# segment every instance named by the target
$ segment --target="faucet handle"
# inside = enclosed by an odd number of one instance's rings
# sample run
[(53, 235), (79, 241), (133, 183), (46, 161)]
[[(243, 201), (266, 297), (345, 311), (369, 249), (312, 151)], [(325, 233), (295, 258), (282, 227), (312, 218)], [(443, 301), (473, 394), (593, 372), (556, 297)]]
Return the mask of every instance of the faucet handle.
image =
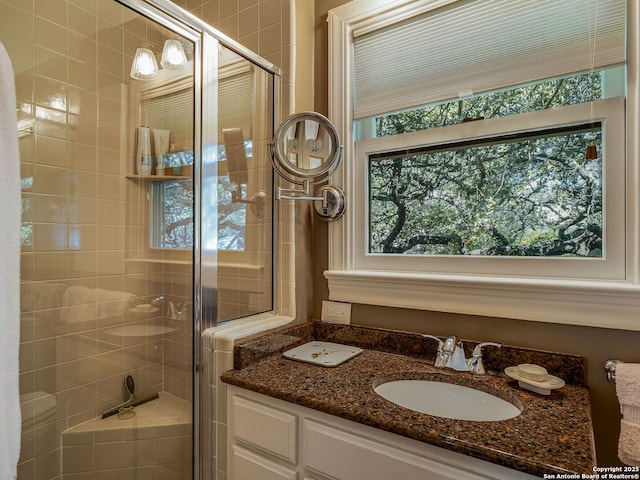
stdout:
[(439, 338), (436, 336), (429, 334), (421, 334), (422, 337), (426, 338), (430, 338), (437, 341), (438, 343), (438, 350), (440, 350), (441, 349), (443, 345), (443, 341)]
[[(445, 342), (439, 338), (433, 335), (427, 334), (422, 334), (423, 337), (428, 338), (435, 339), (438, 343), (438, 348), (434, 365), (436, 367), (441, 368), (445, 366), (450, 355), (450, 353), (448, 354), (444, 353)], [(454, 345), (455, 348), (455, 342)]]
[(454, 335), (447, 337), (447, 338), (444, 342), (442, 349), (443, 353), (449, 356), (451, 356), (455, 351), (458, 345), (458, 343), (457, 339), (455, 335)]
[(501, 347), (501, 344), (493, 342), (484, 342), (477, 345), (474, 349), (472, 353), (472, 357), (466, 361), (470, 371), (477, 374), (486, 374), (482, 358), (482, 347), (487, 346), (495, 346), (499, 348)]

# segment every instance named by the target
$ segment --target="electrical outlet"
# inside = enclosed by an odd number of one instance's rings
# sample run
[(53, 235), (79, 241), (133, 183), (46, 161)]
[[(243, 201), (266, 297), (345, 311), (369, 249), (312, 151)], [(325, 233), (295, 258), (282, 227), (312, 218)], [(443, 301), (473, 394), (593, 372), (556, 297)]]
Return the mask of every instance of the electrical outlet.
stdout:
[(351, 304), (347, 303), (330, 301), (322, 301), (322, 311), (321, 320), (327, 322), (345, 324), (350, 324), (351, 310)]

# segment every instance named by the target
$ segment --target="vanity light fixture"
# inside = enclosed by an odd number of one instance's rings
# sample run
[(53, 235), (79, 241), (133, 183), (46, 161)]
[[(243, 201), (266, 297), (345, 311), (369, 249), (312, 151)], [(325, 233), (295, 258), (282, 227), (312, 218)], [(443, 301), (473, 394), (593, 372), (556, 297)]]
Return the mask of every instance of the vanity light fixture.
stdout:
[(142, 80), (153, 78), (158, 75), (159, 70), (158, 65), (152, 50), (145, 48), (138, 48), (134, 57), (130, 73), (130, 76), (135, 79)]
[(177, 69), (187, 65), (187, 57), (182, 43), (176, 39), (170, 39), (165, 41), (160, 62), (162, 68), (169, 69)]

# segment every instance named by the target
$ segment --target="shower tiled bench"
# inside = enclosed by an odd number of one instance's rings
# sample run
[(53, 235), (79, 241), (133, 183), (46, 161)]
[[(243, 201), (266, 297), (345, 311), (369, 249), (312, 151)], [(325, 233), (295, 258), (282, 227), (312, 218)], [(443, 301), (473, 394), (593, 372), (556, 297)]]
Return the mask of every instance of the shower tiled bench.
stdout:
[(62, 433), (62, 480), (75, 480), (84, 479), (88, 473), (93, 472), (92, 478), (96, 480), (167, 479), (183, 480), (191, 478), (192, 412), (191, 403), (165, 392), (160, 392), (158, 399), (135, 407), (136, 416), (129, 419), (120, 419), (115, 415), (105, 419), (96, 418), (70, 428)]

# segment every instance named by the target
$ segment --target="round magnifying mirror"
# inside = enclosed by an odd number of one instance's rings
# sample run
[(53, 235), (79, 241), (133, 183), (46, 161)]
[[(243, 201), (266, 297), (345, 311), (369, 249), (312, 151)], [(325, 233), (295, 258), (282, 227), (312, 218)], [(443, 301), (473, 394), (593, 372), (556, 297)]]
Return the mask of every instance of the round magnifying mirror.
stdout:
[(312, 184), (321, 183), (333, 175), (340, 164), (342, 157), (342, 148), (337, 131), (331, 122), (324, 116), (314, 112), (301, 112), (290, 116), (281, 124), (275, 133), (272, 145), (272, 159), (274, 167), (281, 176), (292, 183), (301, 184), (305, 181)]

